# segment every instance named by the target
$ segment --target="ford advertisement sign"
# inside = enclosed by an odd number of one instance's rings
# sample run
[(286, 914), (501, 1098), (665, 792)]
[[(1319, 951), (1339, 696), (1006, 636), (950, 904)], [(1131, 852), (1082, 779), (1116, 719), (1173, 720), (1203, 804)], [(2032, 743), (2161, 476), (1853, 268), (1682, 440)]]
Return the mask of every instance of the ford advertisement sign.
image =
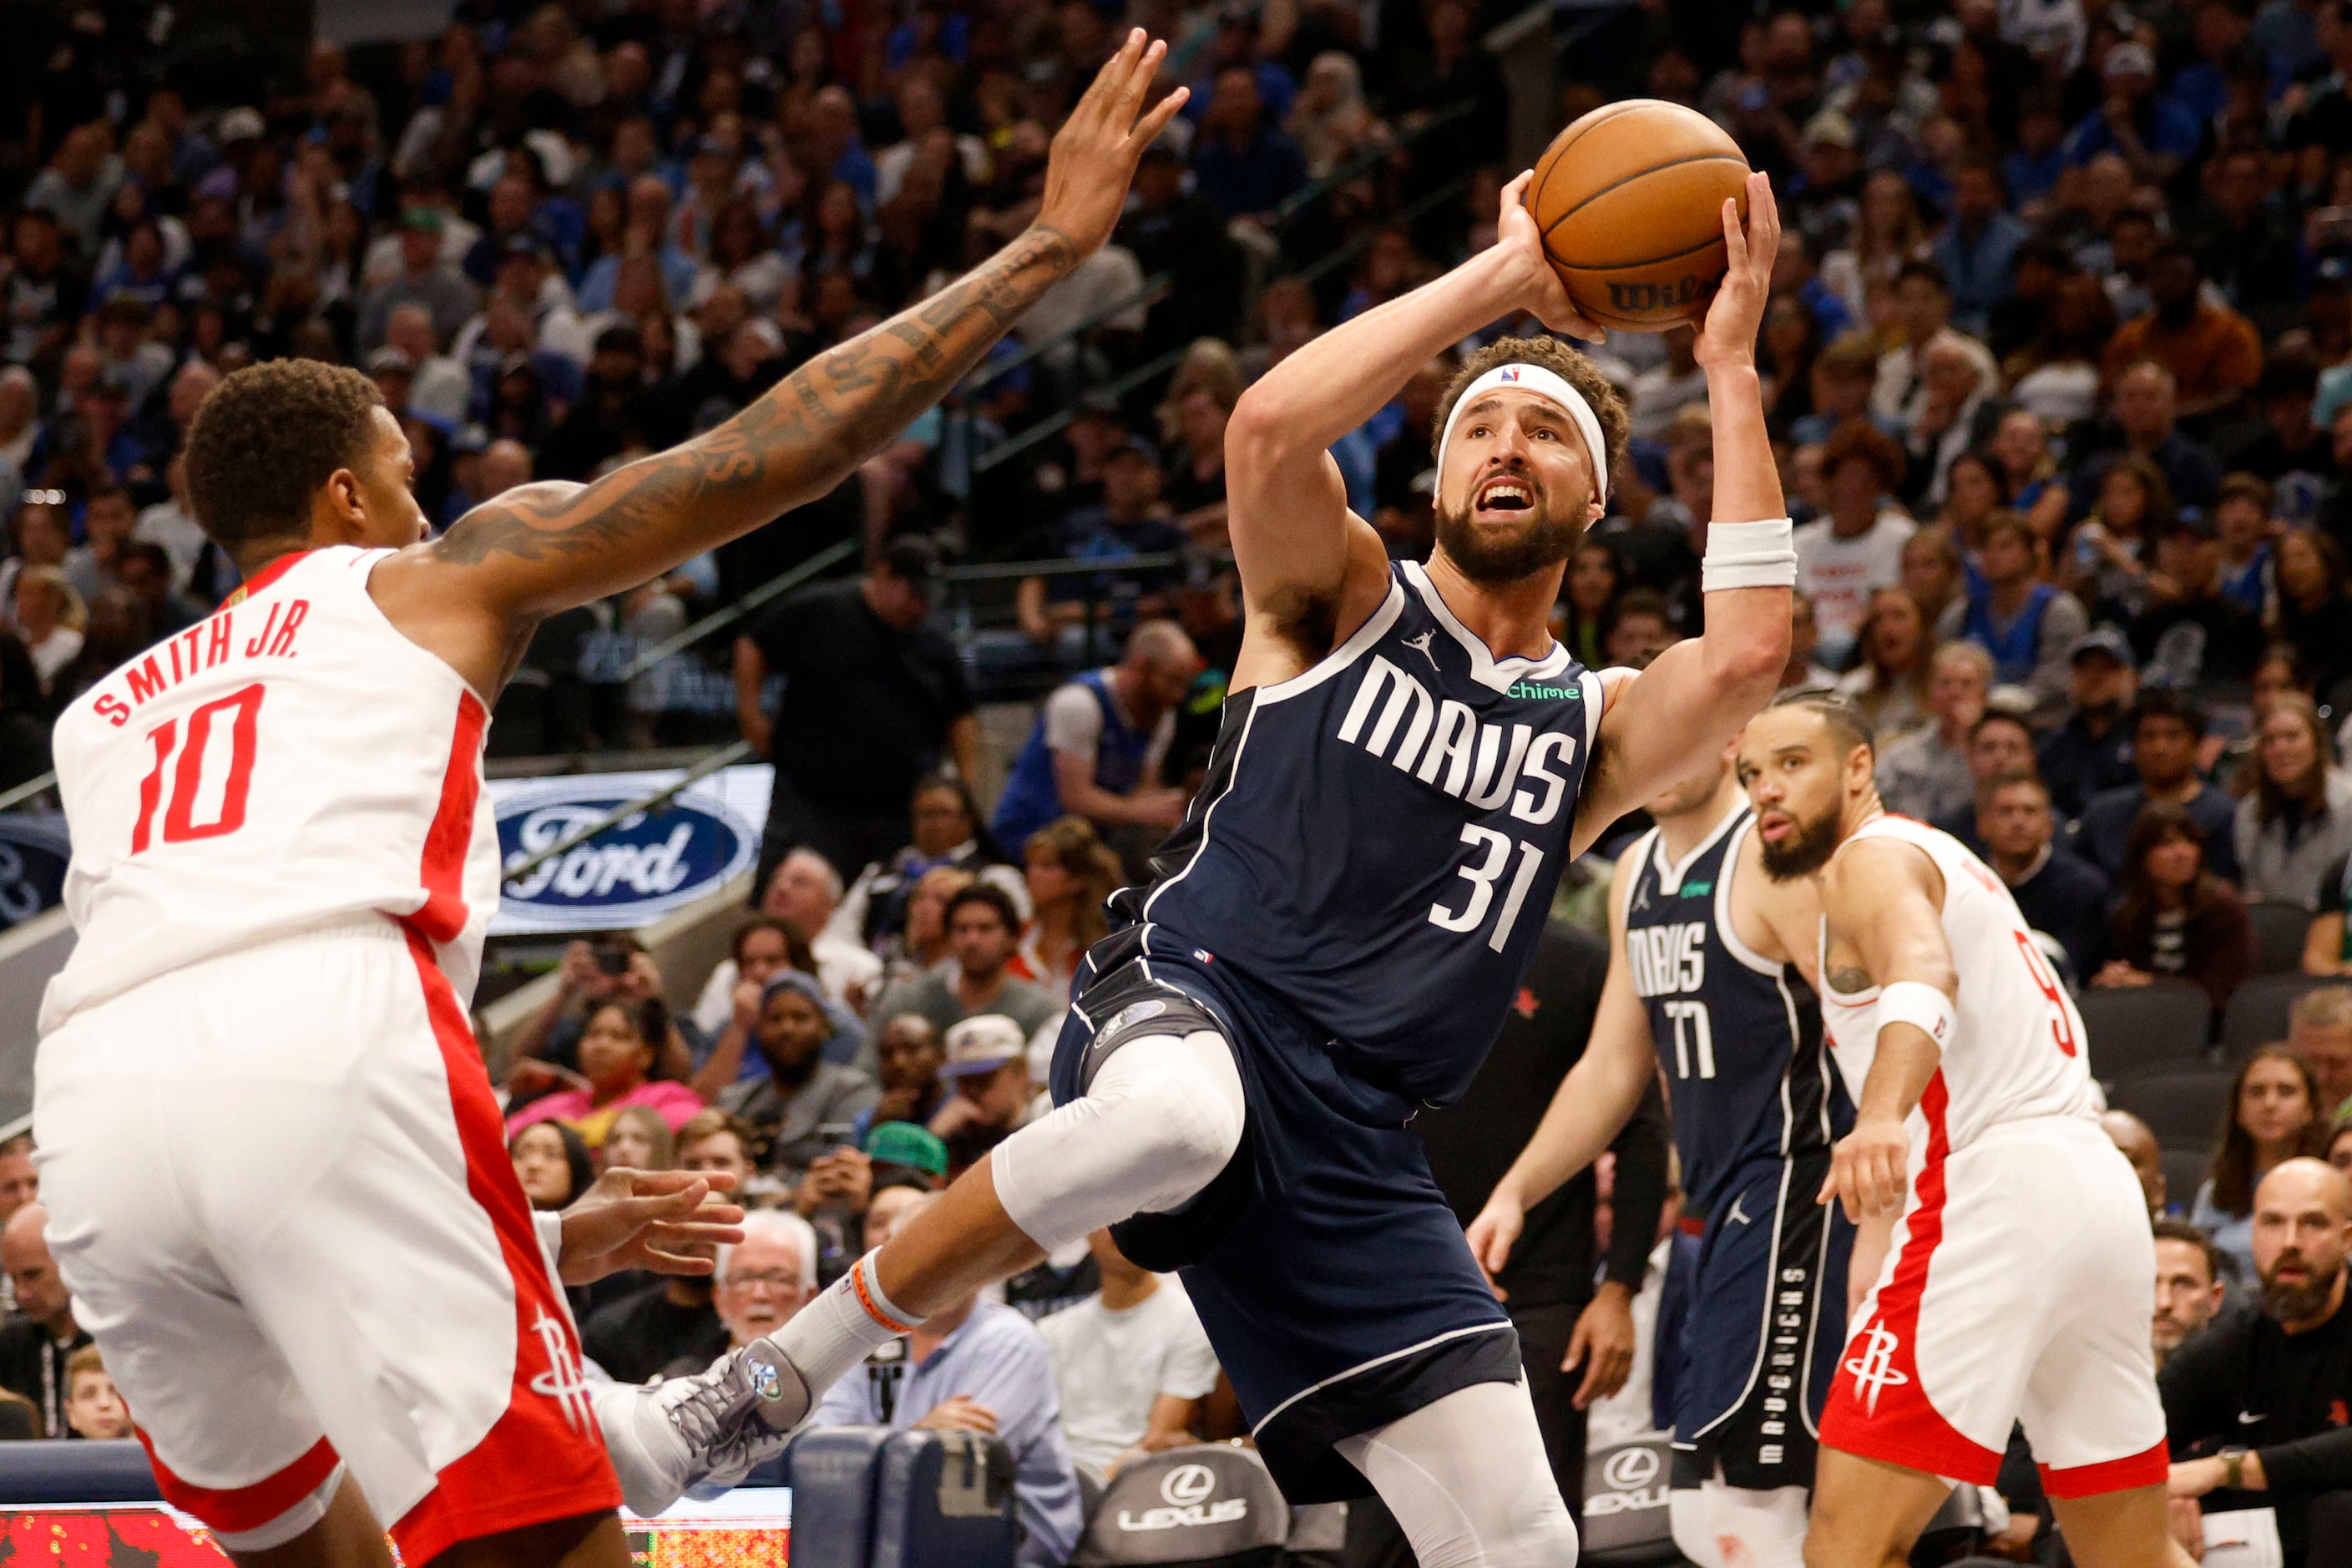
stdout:
[[(756, 764), (724, 769), (699, 780), (652, 810), (636, 812), (503, 885), (500, 910), (488, 929), (493, 936), (636, 928), (701, 898), (755, 866), (772, 783), (771, 768)], [(514, 868), (625, 805), (676, 784), (684, 770), (654, 771), (490, 781), (486, 788), (496, 816), (502, 866)]]

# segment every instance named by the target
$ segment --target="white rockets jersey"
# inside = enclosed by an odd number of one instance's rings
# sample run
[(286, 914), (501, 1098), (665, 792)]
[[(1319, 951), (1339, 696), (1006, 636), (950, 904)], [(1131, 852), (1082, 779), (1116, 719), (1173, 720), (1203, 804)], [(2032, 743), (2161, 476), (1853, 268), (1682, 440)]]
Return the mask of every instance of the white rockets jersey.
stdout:
[[(2037, 946), (2010, 891), (1994, 872), (1949, 835), (1911, 819), (1889, 815), (1868, 821), (1852, 837), (1893, 837), (1918, 846), (1936, 862), (1945, 886), (1941, 921), (1958, 981), (1955, 1028), (1941, 1047), (1940, 1089), (1932, 1085), (1912, 1119), (1920, 1122), (1932, 1101), (1948, 1149), (1956, 1152), (1993, 1126), (2042, 1118), (2095, 1118), (2098, 1108), (2084, 1054), (2085, 1028), (2071, 999)], [(1875, 1052), (1878, 986), (1855, 994), (1840, 993), (1828, 984), (1826, 918), (1822, 928), (1823, 1022), (1842, 1073), (1856, 1103)], [(1923, 1144), (1914, 1127), (1915, 1156)]]
[(170, 971), (234, 948), (380, 911), (427, 941), (460, 999), (469, 1003), (499, 884), (495, 824), (479, 802), (486, 707), (455, 669), (395, 630), (366, 592), (369, 574), (391, 552), (337, 547), (285, 556), (257, 575), (230, 605), (121, 668), (72, 702), (57, 723), (52, 745), (73, 849), (63, 897), (79, 939), (68, 963), (48, 984), (39, 1026), (46, 1037), (77, 1012)]

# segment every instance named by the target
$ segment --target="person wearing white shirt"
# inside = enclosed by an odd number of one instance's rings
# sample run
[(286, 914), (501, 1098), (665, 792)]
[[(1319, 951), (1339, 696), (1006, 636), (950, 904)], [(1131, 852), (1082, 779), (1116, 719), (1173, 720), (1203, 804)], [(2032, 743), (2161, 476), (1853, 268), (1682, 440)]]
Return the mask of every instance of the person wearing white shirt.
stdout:
[(1820, 658), (1823, 664), (1842, 668), (1848, 664), (1874, 592), (1901, 582), (1903, 548), (1916, 528), (1912, 521), (1885, 498), (1900, 483), (1906, 460), (1901, 447), (1866, 421), (1857, 418), (1841, 426), (1824, 445), (1822, 464), (1828, 514), (1796, 530), (1793, 542), (1798, 559), (1798, 589), (1811, 598), (1820, 636)]
[(1073, 1459), (1107, 1479), (1129, 1458), (1197, 1442), (1192, 1432), (1204, 1397), (1213, 1389), (1220, 1372), (1216, 1357), (1184, 1290), (1173, 1276), (1159, 1276), (1135, 1266), (1120, 1253), (1106, 1229), (1087, 1239), (1103, 1281), (1099, 1294), (1040, 1321), (1058, 1387), (1065, 1434)]
[[(758, 912), (788, 922), (807, 937), (819, 982), (829, 997), (858, 1012), (878, 993), (883, 966), (878, 955), (829, 926), (844, 894), (839, 876), (822, 856), (804, 848), (794, 851), (779, 863), (762, 892)], [(698, 1025), (715, 1037), (731, 1016), (733, 992), (740, 973), (732, 957), (717, 965), (698, 997), (691, 1015)]]
[(173, 593), (188, 593), (198, 561), (208, 538), (195, 521), (186, 500), (184, 455), (176, 454), (168, 461), (165, 477), (170, 499), (142, 509), (138, 514), (132, 531), (133, 541), (161, 545), (172, 559)]

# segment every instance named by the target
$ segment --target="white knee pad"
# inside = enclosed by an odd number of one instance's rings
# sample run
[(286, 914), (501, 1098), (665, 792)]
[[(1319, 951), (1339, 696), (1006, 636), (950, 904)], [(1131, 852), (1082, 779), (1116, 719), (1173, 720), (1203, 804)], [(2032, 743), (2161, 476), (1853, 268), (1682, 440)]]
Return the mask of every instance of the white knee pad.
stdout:
[(1668, 1494), (1673, 1539), (1679, 1552), (1702, 1568), (1801, 1568), (1808, 1512), (1808, 1492), (1801, 1486), (1760, 1490), (1729, 1487), (1718, 1478), (1710, 1478), (1696, 1489), (1677, 1489)]
[(1022, 1232), (1049, 1253), (1136, 1214), (1173, 1212), (1214, 1180), (1238, 1151), (1245, 1122), (1246, 1102), (1232, 1047), (1213, 1030), (1182, 1036), (1146, 1036), (1122, 1045), (1104, 1062), (1086, 1094), (1014, 1133), (992, 1152), (992, 1171), (998, 1198)]

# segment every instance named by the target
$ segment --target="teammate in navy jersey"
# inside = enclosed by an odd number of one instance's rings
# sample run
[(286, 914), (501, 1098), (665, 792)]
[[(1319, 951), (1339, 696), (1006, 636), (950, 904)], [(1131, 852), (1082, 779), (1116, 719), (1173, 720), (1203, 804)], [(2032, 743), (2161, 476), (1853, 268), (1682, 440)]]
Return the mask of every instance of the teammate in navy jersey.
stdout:
[(1685, 1371), (1677, 1387), (1672, 1504), (1675, 1542), (1693, 1561), (1785, 1568), (1801, 1565), (1820, 1415), (1843, 1342), (1852, 1228), (1843, 1215), (1816, 1204), (1834, 1139), (1852, 1128), (1852, 1107), (1824, 1050), (1813, 975), (1820, 901), (1807, 882), (1775, 882), (1764, 873), (1754, 816), (1727, 753), (1648, 805), (1657, 826), (1622, 853), (1611, 893), (1612, 963), (1590, 1046), (1556, 1093), (1544, 1121), (1468, 1230), (1472, 1248), (1487, 1270), (1501, 1268), (1527, 1211), (1596, 1157), (1631, 1116), (1654, 1073), (1664, 1068), (1689, 1213), (1705, 1219)]
[(1379, 410), (1429, 358), (1520, 312), (1590, 336), (1544, 257), (1520, 179), (1503, 192), (1496, 244), (1442, 279), (1348, 322), (1289, 355), (1244, 395), (1226, 433), (1231, 527), (1247, 617), (1208, 780), (1144, 887), (1113, 900), (1122, 923), (1087, 955), (1053, 1068), (1055, 1110), (1024, 1127), (774, 1336), (781, 1362), (820, 1387), (926, 1313), (1106, 1225), (1135, 1262), (1178, 1268), (1278, 1482), (1298, 1502), (1380, 1492), (1423, 1563), (1549, 1565), (1572, 1562), (1576, 1534), (1548, 1464), (1513, 1334), (1406, 1126), (1419, 1107), (1460, 1094), (1499, 1030), (1563, 866), (1609, 823), (1725, 743), (1769, 696), (1788, 653), (1794, 560), (1752, 356), (1779, 234), (1769, 182), (1750, 179), (1748, 220), (1724, 204), (1730, 268), (1696, 343), (1714, 411), (1717, 491), (1706, 574), (1707, 630), (1609, 691), (1548, 634), (1567, 558), (1604, 504), (1626, 426), (1622, 405), (1587, 359), (1550, 339), (1503, 339), (1471, 357), (1443, 404), (1435, 445), (1437, 546), (1427, 566), (1391, 564), (1375, 531), (1349, 511), (1330, 446)]

